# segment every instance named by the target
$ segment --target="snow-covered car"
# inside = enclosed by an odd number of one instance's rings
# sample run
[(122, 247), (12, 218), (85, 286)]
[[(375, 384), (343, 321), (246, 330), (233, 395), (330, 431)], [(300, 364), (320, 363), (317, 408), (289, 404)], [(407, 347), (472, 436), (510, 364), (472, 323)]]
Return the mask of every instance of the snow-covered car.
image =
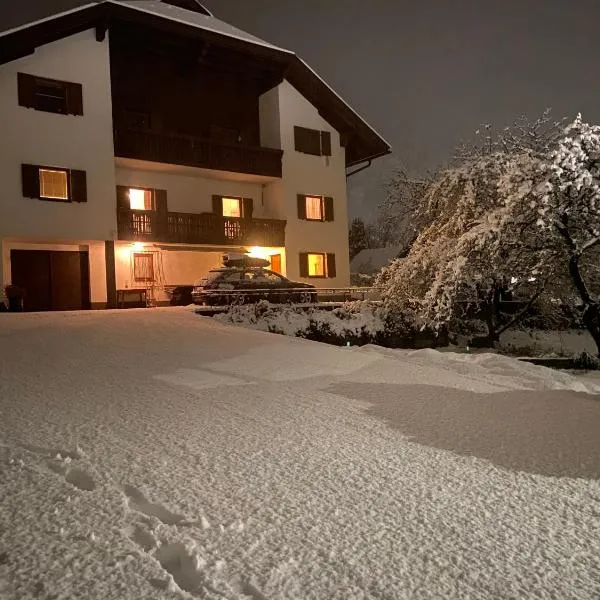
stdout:
[(274, 303), (317, 303), (317, 294), (315, 286), (304, 283), (292, 281), (273, 271), (260, 267), (223, 267), (209, 271), (207, 277), (194, 286), (192, 293), (193, 303), (199, 305), (216, 306), (254, 303), (264, 299)]

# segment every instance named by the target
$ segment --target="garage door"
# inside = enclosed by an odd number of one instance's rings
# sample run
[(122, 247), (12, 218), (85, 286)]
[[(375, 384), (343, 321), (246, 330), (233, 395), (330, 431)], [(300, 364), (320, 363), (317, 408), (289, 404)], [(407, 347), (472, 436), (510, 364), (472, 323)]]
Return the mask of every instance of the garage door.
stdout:
[(32, 250), (10, 250), (12, 283), (25, 290), (24, 307), (26, 311), (73, 310), (90, 308), (89, 279), (89, 261), (87, 252), (42, 251)]

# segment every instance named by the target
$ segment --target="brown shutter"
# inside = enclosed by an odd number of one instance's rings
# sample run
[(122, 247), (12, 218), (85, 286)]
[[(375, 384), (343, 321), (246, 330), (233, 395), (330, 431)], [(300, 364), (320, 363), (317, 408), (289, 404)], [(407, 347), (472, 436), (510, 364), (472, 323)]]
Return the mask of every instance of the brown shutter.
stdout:
[(321, 152), (323, 156), (331, 156), (332, 152), (331, 151), (331, 136), (330, 132), (326, 131), (321, 131)]
[(39, 167), (34, 165), (22, 164), (22, 192), (24, 197), (33, 198), (40, 198), (40, 188)]
[(18, 89), (18, 102), (20, 106), (28, 107), (29, 108), (34, 107), (35, 101), (35, 94), (36, 88), (35, 77), (22, 73), (18, 73), (17, 77)]
[(302, 127), (296, 126), (295, 125), (294, 130), (295, 149), (297, 151), (318, 156), (321, 155), (321, 133), (317, 130), (310, 129)]
[(299, 271), (300, 277), (306, 278), (309, 276), (308, 273), (308, 253), (299, 253)]
[(126, 186), (116, 186), (117, 206), (117, 210), (130, 210), (130, 206), (129, 190), (130, 188)]
[(81, 170), (70, 170), (70, 198), (72, 202), (78, 202), (80, 203), (87, 202), (87, 179), (86, 172)]
[(222, 196), (214, 195), (213, 194), (212, 200), (213, 212), (219, 216), (223, 216), (223, 207)]
[(154, 204), (153, 209), (157, 212), (163, 215), (166, 215), (168, 211), (167, 196), (167, 191), (160, 189), (154, 189)]
[(83, 93), (82, 91), (83, 87), (81, 84), (71, 83), (66, 83), (67, 105), (67, 113), (79, 116), (83, 116)]
[(251, 198), (243, 198), (242, 205), (243, 203), (242, 210), (242, 214), (243, 218), (248, 219), (252, 219), (253, 215), (253, 199)]
[(306, 204), (306, 196), (298, 193), (297, 198), (298, 219), (305, 220), (307, 219)]
[(306, 142), (305, 129), (298, 126), (294, 126), (294, 140), (295, 150), (301, 152), (305, 152), (304, 148), (306, 147)]
[(336, 276), (336, 269), (335, 254), (329, 253), (326, 255), (327, 265), (327, 277), (330, 278), (335, 278)]
[(334, 203), (332, 197), (324, 197), (324, 221), (334, 221)]

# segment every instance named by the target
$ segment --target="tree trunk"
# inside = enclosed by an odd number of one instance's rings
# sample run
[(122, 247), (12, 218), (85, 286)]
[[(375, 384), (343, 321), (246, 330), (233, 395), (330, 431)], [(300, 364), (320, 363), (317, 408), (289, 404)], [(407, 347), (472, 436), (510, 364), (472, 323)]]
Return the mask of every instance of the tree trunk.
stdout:
[(600, 359), (600, 308), (598, 303), (594, 302), (587, 307), (584, 311), (582, 318), (583, 323), (593, 339), (596, 345), (596, 357)]

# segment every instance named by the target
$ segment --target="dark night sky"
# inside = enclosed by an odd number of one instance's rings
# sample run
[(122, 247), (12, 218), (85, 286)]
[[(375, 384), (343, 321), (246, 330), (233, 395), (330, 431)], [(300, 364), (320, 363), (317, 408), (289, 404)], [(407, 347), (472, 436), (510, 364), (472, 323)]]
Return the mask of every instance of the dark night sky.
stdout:
[[(600, 2), (594, 0), (209, 0), (203, 2), (219, 18), (283, 47), (293, 50), (321, 74), (362, 116), (385, 136), (395, 150), (392, 158), (377, 161), (378, 165), (351, 179), (351, 209), (354, 214), (372, 215), (383, 195), (382, 187), (396, 162), (418, 172), (447, 161), (457, 140), (469, 136), (483, 122), (504, 126), (523, 113), (535, 117), (546, 107), (552, 107), (555, 117), (582, 112), (587, 120), (600, 122)], [(52, 8), (66, 8), (86, 2), (61, 0), (1, 0), (0, 18), (32, 11), (52, 12)]]

